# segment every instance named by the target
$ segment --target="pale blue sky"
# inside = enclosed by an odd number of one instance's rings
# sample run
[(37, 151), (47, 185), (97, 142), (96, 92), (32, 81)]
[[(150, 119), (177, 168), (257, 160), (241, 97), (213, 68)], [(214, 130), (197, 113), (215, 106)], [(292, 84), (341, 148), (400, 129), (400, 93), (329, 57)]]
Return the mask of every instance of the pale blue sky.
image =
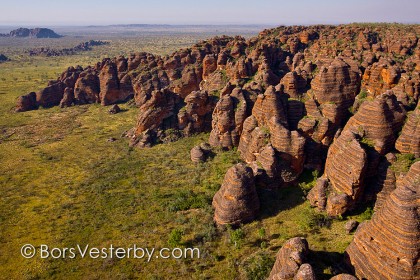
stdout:
[(177, 1), (163, 0), (72, 0), (68, 1), (54, 0), (0, 0), (1, 13), (0, 20), (0, 25), (96, 25), (142, 23), (153, 24), (268, 24), (272, 25), (291, 24), (336, 23), (363, 22), (389, 22), (420, 23), (420, 0), (297, 0), (210, 0), (206, 1), (194, 0), (181, 0)]

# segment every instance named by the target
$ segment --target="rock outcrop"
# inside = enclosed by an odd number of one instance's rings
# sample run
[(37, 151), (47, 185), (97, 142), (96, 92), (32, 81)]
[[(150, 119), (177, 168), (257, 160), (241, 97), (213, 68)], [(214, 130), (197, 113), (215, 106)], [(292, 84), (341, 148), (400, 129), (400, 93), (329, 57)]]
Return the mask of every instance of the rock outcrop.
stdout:
[(399, 152), (409, 154), (413, 154), (416, 158), (420, 158), (420, 105), (418, 105), (416, 109), (408, 115), (406, 122), (403, 127), (401, 134), (398, 138), (395, 144), (395, 147)]
[(36, 94), (35, 92), (31, 92), (31, 93), (19, 97), (17, 102), (16, 111), (17, 112), (22, 112), (32, 110), (34, 110), (38, 108), (38, 105), (36, 99)]
[(252, 221), (254, 219), (258, 212), (260, 205), (255, 186), (255, 181), (252, 169), (243, 163), (238, 163), (229, 169), (226, 174), (222, 185), (218, 192), (214, 196), (212, 204), (215, 210), (214, 219), (217, 224), (222, 225), (228, 224), (235, 225)]
[[(209, 142), (212, 146), (226, 148), (231, 148), (238, 146), (241, 133), (242, 133), (243, 124), (248, 114), (250, 105), (246, 98), (241, 88), (235, 88), (228, 93), (222, 95), (217, 103), (212, 115), (212, 130), (210, 135)], [(229, 91), (229, 89), (225, 90)]]
[(13, 30), (8, 34), (5, 36), (14, 37), (21, 37), (42, 38), (60, 38), (64, 36), (59, 35), (52, 30), (47, 28), (36, 28), (32, 29), (24, 28), (20, 28)]
[[(310, 265), (305, 263), (309, 252), (309, 248), (306, 239), (299, 237), (294, 237), (296, 238), (289, 239), (282, 247), (277, 254), (275, 263), (272, 269), (268, 278), (270, 280), (290, 279), (294, 279), (295, 276), (302, 277), (298, 279), (314, 279), (313, 270)], [(305, 273), (308, 272), (308, 278), (305, 278), (301, 275)]]
[(210, 145), (207, 143), (201, 143), (201, 144), (196, 146), (191, 149), (190, 153), (190, 157), (193, 162), (197, 163), (201, 162), (205, 162), (212, 154), (212, 150)]
[(45, 56), (49, 57), (54, 56), (61, 56), (72, 55), (76, 54), (80, 52), (88, 51), (92, 50), (92, 47), (97, 46), (107, 45), (110, 43), (106, 41), (95, 40), (91, 40), (86, 42), (81, 43), (76, 46), (72, 48), (56, 49), (52, 49), (47, 47), (43, 47), (34, 49), (31, 49), (27, 51), (30, 57), (31, 56)]
[(277, 182), (277, 186), (285, 183), (294, 181), (303, 170), (305, 139), (296, 131), (289, 131), (288, 126), (285, 102), (282, 98), (282, 94), (276, 91), (274, 87), (269, 87), (263, 95), (259, 95), (252, 110), (252, 115), (246, 119), (243, 125), (243, 129), (238, 148), (244, 161), (255, 166), (254, 170), (260, 168), (257, 166), (263, 166), (262, 171), (255, 170), (256, 174), (262, 173), (265, 177), (267, 174), (269, 179), (268, 185), (271, 186), (273, 182)]
[(420, 204), (420, 162), (416, 162), (411, 167), (407, 175), (397, 182), (397, 187), (389, 196), (382, 207), (373, 216), (371, 220), (360, 225), (354, 237), (353, 241), (346, 250), (348, 264), (353, 268), (357, 277), (361, 279), (418, 279), (420, 276), (420, 265), (419, 261), (420, 243), (420, 230), (419, 226)]
[[(355, 115), (349, 119), (342, 132), (334, 141), (329, 149), (325, 165), (325, 171), (324, 175), (310, 192), (308, 198), (312, 205), (322, 209), (326, 209), (328, 214), (332, 216), (338, 216), (343, 214), (354, 207), (356, 203), (360, 201), (365, 191), (367, 179), (378, 175), (378, 167), (381, 160), (386, 154), (393, 149), (397, 133), (401, 128), (406, 113), (402, 105), (398, 103), (395, 95), (391, 91), (378, 96), (372, 101), (365, 101)], [(329, 193), (325, 204), (325, 193)], [(370, 186), (370, 190), (366, 190), (372, 192), (373, 186)]]

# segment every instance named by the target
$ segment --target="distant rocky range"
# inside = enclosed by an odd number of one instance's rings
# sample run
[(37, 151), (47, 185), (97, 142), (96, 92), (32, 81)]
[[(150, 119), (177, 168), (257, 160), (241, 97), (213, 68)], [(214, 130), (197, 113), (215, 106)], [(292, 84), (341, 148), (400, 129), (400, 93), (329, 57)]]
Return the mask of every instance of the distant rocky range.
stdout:
[[(335, 26), (284, 26), (263, 31), (257, 36), (247, 40), (241, 37), (216, 37), (164, 57), (146, 53), (137, 53), (124, 57), (108, 58), (88, 67), (70, 67), (44, 89), (18, 97), (16, 111), (20, 112), (44, 107), (99, 103), (109, 105), (133, 99), (139, 110), (136, 127), (125, 133), (132, 147), (146, 147), (202, 132), (210, 132), (209, 141), (191, 149), (191, 159), (197, 163), (211, 158), (212, 150), (238, 148), (242, 161), (228, 170), (221, 187), (213, 198), (214, 220), (219, 225), (238, 225), (258, 219), (261, 203), (257, 190), (294, 186), (304, 169), (318, 170), (321, 175), (306, 197), (311, 205), (331, 217), (341, 217), (370, 203), (375, 205), (372, 220), (359, 225), (353, 241), (346, 250), (344, 262), (350, 273), (361, 279), (420, 279), (419, 253), (420, 249), (420, 162), (420, 26), (392, 24), (352, 24)], [(297, 239), (286, 243), (280, 251), (269, 279), (307, 279), (301, 275), (311, 275), (312, 268), (305, 264), (306, 241)], [(349, 275), (341, 275), (334, 279), (355, 279)]]
[(57, 49), (45, 48), (44, 47), (40, 48), (32, 49), (28, 50), (28, 54), (31, 56), (58, 56), (73, 55), (79, 53), (79, 52), (88, 51), (92, 50), (92, 47), (96, 46), (107, 45), (109, 44), (109, 42), (97, 40), (92, 40), (85, 42), (81, 43), (76, 46), (72, 48)]
[(0, 34), (0, 37), (10, 37), (27, 38), (25, 37), (34, 38), (59, 38), (63, 37), (63, 36), (56, 33), (52, 30), (47, 28), (36, 28), (32, 29), (24, 28), (20, 28), (13, 30), (8, 34)]

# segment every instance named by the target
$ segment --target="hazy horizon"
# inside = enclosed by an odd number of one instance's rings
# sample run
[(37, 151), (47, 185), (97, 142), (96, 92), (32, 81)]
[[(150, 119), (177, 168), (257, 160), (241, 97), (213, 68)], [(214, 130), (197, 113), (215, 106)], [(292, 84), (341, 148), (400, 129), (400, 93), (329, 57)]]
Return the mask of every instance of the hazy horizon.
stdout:
[(331, 0), (316, 1), (302, 0), (298, 2), (266, 0), (255, 1), (247, 0), (235, 0), (227, 1), (217, 0), (207, 3), (200, 3), (190, 0), (186, 0), (174, 2), (169, 0), (149, 1), (121, 0), (117, 2), (110, 0), (75, 0), (70, 3), (66, 2), (45, 0), (36, 1), (24, 0), (14, 0), (16, 1), (3, 3), (2, 7), (4, 12), (0, 21), (0, 26), (72, 26), (144, 24), (173, 25), (258, 25), (269, 26), (284, 25), (341, 24), (357, 22), (382, 22), (419, 23), (420, 2), (413, 0), (402, 0), (398, 1), (386, 0), (357, 0), (350, 2)]

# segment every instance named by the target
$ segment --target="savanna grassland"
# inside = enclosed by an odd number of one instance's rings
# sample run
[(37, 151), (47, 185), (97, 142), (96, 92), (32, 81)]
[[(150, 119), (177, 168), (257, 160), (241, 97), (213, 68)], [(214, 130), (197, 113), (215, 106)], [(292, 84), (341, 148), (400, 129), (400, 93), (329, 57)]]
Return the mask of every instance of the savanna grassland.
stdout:
[[(162, 31), (151, 35), (118, 37), (115, 33), (108, 40), (112, 43), (77, 55), (57, 57), (29, 57), (24, 49), (46, 45), (53, 47), (70, 47), (89, 39), (105, 39), (100, 36), (83, 37), (69, 36), (62, 39), (26, 39), (0, 38), (0, 51), (13, 60), (0, 64), (0, 279), (262, 279), (270, 271), (276, 252), (286, 240), (295, 236), (305, 236), (310, 244), (318, 275), (328, 279), (334, 269), (331, 264), (340, 258), (353, 236), (344, 234), (346, 218), (333, 221), (311, 209), (304, 196), (319, 174), (307, 172), (301, 177), (299, 185), (274, 191), (260, 191), (262, 211), (257, 221), (235, 228), (216, 228), (213, 223), (212, 197), (219, 188), (227, 169), (240, 160), (237, 151), (218, 151), (215, 157), (203, 164), (194, 164), (189, 158), (189, 152), (192, 147), (208, 139), (208, 134), (201, 134), (174, 142), (143, 149), (130, 149), (126, 138), (121, 137), (122, 133), (135, 125), (138, 108), (128, 103), (120, 105), (124, 112), (114, 115), (108, 114), (108, 108), (98, 105), (85, 105), (61, 109), (57, 107), (19, 113), (13, 112), (17, 96), (46, 87), (47, 80), (54, 79), (69, 66), (78, 64), (85, 66), (95, 63), (103, 57), (127, 54), (133, 51), (146, 51), (158, 54), (168, 54), (175, 50), (216, 34), (198, 33), (166, 34)], [(104, 247), (111, 245), (123, 247), (133, 245), (161, 248), (166, 246), (197, 247), (201, 249), (201, 258), (192, 260), (159, 259), (148, 262), (136, 259), (42, 259), (38, 258), (24, 259), (20, 254), (20, 247), (27, 243), (35, 245), (47, 244), (52, 247), (71, 247), (77, 244)], [(371, 211), (369, 207), (365, 212), (352, 217), (360, 221), (370, 218)]]

